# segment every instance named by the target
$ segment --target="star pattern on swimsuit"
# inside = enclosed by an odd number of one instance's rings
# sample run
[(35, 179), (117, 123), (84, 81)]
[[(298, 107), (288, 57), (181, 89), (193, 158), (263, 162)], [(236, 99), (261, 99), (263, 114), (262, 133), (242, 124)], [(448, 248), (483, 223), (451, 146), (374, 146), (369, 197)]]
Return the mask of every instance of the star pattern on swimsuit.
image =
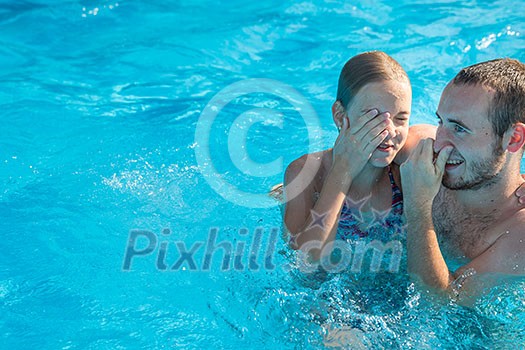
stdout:
[[(353, 211), (352, 212), (352, 213), (357, 222), (361, 224), (365, 224), (365, 221), (362, 213), (365, 211), (363, 209), (365, 205), (371, 198), (371, 194), (359, 200), (355, 201), (352, 198), (348, 197), (345, 198), (345, 203), (346, 207)], [(354, 209), (357, 208), (357, 210)]]
[(371, 211), (372, 215), (372, 221), (367, 223), (367, 230), (371, 230), (370, 229), (375, 226), (383, 227), (383, 224), (385, 220), (390, 214), (392, 210), (392, 208), (382, 211), (377, 210), (373, 208), (372, 209)]
[(345, 198), (345, 203), (348, 203), (346, 207), (352, 209), (352, 214), (358, 223), (367, 230), (369, 230), (375, 226), (382, 227), (385, 219), (391, 214), (393, 208), (389, 208), (383, 211), (377, 210), (374, 208), (371, 209), (372, 218), (371, 222), (365, 219), (363, 213), (365, 212), (363, 209), (366, 203), (371, 199), (371, 195), (368, 196), (361, 199), (362, 200), (355, 201), (350, 198)]
[(371, 208), (368, 220), (365, 214), (364, 205), (371, 199), (370, 195), (358, 201), (353, 200), (350, 198), (345, 198), (345, 206), (351, 211), (351, 215), (355, 223), (354, 225), (356, 232), (360, 232), (364, 236), (373, 231), (378, 232), (388, 231), (392, 233), (391, 239), (396, 239), (401, 240), (405, 239), (406, 225), (402, 222), (397, 222), (397, 220), (392, 220), (388, 219), (399, 209), (392, 207), (385, 210), (376, 210), (375, 208)]

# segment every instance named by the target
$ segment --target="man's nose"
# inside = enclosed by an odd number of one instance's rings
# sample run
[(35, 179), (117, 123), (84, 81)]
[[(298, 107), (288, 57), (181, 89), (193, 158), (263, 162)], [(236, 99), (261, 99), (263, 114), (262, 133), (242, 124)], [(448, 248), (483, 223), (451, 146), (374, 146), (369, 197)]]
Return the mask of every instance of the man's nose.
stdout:
[(439, 153), (444, 147), (449, 146), (453, 146), (448, 135), (447, 131), (444, 127), (440, 125), (437, 129), (436, 134), (436, 138), (434, 144), (434, 151), (435, 153)]

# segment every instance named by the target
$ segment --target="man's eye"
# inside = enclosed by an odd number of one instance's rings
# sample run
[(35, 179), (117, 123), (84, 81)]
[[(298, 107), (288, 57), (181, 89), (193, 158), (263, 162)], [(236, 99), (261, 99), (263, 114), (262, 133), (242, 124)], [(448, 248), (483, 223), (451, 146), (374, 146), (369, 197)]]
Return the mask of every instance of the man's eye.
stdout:
[(454, 124), (454, 132), (460, 133), (464, 133), (466, 130), (462, 127), (456, 124), (455, 126)]

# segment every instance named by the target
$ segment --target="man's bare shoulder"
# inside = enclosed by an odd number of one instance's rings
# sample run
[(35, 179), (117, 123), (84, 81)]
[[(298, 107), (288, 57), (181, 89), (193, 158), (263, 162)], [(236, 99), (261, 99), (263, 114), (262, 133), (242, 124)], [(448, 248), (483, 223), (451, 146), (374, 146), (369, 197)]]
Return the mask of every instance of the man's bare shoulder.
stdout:
[(525, 208), (523, 208), (518, 210), (511, 216), (506, 220), (505, 219), (505, 224), (509, 229), (509, 231), (518, 236), (525, 238)]
[(492, 263), (497, 266), (496, 271), (513, 274), (525, 275), (525, 208), (517, 211), (495, 227), (499, 232), (499, 236), (494, 244), (488, 250), (485, 254), (493, 253)]
[(500, 219), (489, 229), (494, 232), (499, 231), (506, 233), (501, 235), (503, 239), (505, 235), (525, 235), (525, 208), (520, 208), (514, 210), (506, 215), (502, 215), (503, 219)]

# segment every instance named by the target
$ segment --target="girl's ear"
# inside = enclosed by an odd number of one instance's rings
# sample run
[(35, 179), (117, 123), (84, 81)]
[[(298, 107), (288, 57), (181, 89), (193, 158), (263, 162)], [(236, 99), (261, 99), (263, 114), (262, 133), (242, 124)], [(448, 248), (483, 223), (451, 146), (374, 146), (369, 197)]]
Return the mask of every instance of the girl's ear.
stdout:
[(521, 123), (517, 123), (505, 133), (503, 141), (504, 142), (503, 147), (511, 153), (515, 153), (522, 149), (525, 143), (525, 124)]
[(341, 128), (343, 124), (343, 120), (346, 116), (346, 112), (341, 102), (339, 101), (335, 101), (332, 106), (332, 114), (333, 120), (338, 129), (342, 129)]

